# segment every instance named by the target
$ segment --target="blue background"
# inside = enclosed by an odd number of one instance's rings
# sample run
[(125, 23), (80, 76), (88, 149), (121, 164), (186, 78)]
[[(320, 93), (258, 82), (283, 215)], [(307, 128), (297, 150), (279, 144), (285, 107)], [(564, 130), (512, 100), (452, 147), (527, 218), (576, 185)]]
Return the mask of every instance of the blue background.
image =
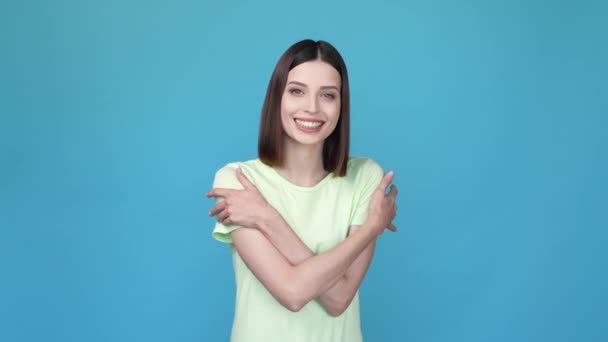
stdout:
[(607, 4), (603, 1), (341, 1), (267, 2), (143, 1), (4, 1), (0, 5), (0, 341), (227, 341), (234, 305), (234, 281), (228, 248), (210, 238), (213, 221), (205, 215), (212, 203), (204, 197), (216, 170), (228, 162), (255, 158), (259, 115), (269, 76), (280, 54), (294, 42), (307, 37), (329, 40), (341, 51), (350, 69), (352, 95), (352, 155), (374, 157), (386, 170), (395, 170), (399, 189), (399, 233), (382, 235), (371, 269), (361, 289), (363, 333), (367, 341), (608, 341), (608, 251), (607, 164), (608, 92)]

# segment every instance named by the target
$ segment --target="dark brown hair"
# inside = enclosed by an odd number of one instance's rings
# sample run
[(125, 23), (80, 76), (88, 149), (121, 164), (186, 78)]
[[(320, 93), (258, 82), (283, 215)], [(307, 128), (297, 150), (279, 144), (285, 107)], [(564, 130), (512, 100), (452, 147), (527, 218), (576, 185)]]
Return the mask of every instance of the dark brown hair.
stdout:
[(307, 39), (296, 43), (287, 49), (280, 58), (274, 70), (268, 86), (262, 110), (258, 144), (258, 155), (260, 160), (269, 166), (279, 166), (283, 164), (284, 150), (283, 143), (285, 136), (281, 120), (281, 101), (286, 84), (289, 71), (300, 64), (310, 61), (319, 60), (326, 62), (335, 68), (341, 76), (341, 107), (339, 119), (335, 129), (325, 140), (323, 148), (323, 164), (326, 171), (332, 172), (337, 176), (345, 176), (349, 157), (349, 136), (350, 120), (349, 87), (348, 76), (345, 62), (337, 50), (330, 44), (324, 41), (316, 41)]

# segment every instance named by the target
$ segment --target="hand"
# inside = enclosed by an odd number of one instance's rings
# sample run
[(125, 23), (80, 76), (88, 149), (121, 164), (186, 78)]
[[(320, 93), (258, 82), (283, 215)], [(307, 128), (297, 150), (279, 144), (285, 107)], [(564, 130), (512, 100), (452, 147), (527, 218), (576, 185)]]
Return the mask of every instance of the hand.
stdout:
[(209, 211), (209, 216), (217, 216), (217, 221), (226, 225), (236, 224), (244, 227), (253, 228), (260, 228), (260, 223), (266, 215), (270, 214), (273, 209), (259, 192), (255, 185), (251, 183), (243, 173), (240, 167), (236, 172), (237, 178), (244, 188), (243, 190), (217, 188), (213, 189), (207, 193), (207, 197), (221, 197), (225, 200), (216, 203), (214, 207)]
[(397, 194), (397, 189), (395, 185), (391, 185), (390, 192), (386, 195), (386, 189), (391, 183), (394, 177), (394, 173), (391, 171), (384, 176), (379, 185), (372, 195), (370, 201), (368, 211), (368, 215), (366, 223), (378, 229), (378, 234), (382, 233), (385, 228), (395, 232), (398, 228), (392, 224), (392, 221), (396, 215), (397, 208), (395, 202)]

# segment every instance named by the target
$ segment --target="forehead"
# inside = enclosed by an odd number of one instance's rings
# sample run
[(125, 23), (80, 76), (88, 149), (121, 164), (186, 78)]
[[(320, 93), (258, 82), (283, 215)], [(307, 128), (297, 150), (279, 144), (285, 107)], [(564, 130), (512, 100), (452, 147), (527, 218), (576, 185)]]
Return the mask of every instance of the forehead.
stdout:
[(287, 82), (296, 81), (304, 83), (310, 86), (324, 86), (333, 85), (339, 87), (341, 84), (341, 78), (339, 72), (332, 66), (326, 62), (319, 60), (315, 60), (300, 64), (288, 72)]

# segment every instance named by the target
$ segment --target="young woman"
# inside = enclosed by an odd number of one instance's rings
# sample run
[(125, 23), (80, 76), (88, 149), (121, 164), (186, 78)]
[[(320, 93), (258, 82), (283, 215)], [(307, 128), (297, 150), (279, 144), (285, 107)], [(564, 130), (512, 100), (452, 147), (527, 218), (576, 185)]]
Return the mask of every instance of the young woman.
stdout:
[(271, 77), (262, 111), (259, 140), (259, 159), (228, 164), (216, 173), (213, 188), (206, 196), (218, 198), (209, 215), (218, 217), (213, 236), (219, 241), (230, 243), (237, 287), (235, 312), (231, 341), (297, 342), (302, 341), (354, 342), (362, 340), (359, 318), (358, 288), (371, 262), (377, 236), (386, 229), (397, 230), (392, 221), (396, 214), (396, 186), (386, 191), (393, 178), (392, 171), (384, 175), (382, 169), (372, 160), (365, 158), (349, 158), (349, 87), (346, 66), (338, 51), (326, 41), (303, 40), (293, 45), (280, 58)]

